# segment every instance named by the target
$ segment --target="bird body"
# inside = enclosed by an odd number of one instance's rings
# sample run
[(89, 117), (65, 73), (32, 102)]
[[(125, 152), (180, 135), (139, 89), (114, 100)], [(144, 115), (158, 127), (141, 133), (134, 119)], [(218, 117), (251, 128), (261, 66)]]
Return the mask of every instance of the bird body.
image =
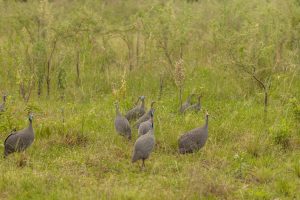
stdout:
[(134, 149), (132, 159), (132, 163), (133, 163), (139, 160), (142, 160), (142, 167), (145, 167), (145, 160), (149, 158), (150, 155), (154, 148), (155, 144), (155, 138), (154, 134), (153, 123), (152, 124), (152, 128), (145, 134), (140, 136), (136, 141), (134, 145)]
[(206, 122), (204, 126), (200, 128), (196, 128), (186, 133), (180, 137), (178, 141), (179, 147), (179, 152), (183, 154), (188, 153), (192, 153), (202, 148), (205, 144), (207, 140), (208, 136), (208, 113), (206, 113)]
[(138, 129), (138, 137), (139, 137), (147, 133), (151, 128), (152, 124), (151, 119), (150, 119), (146, 121), (141, 123)]
[(199, 112), (201, 109), (201, 96), (198, 96), (198, 100), (197, 103), (194, 104), (189, 106), (189, 107), (186, 108), (184, 112), (191, 111)]
[(153, 113), (155, 112), (151, 112), (150, 115), (150, 119), (149, 119), (146, 121), (141, 123), (138, 129), (138, 137), (139, 137), (145, 134), (152, 129), (153, 117)]
[(12, 132), (5, 140), (4, 145), (4, 155), (5, 157), (12, 153), (16, 152), (20, 152), (23, 151), (29, 147), (33, 142), (35, 137), (34, 132), (32, 125), (32, 114), (31, 116), (30, 114), (29, 119), (30, 122), (28, 127), (19, 131)]
[(139, 127), (141, 124), (142, 123), (150, 119), (151, 117), (151, 113), (155, 111), (154, 110), (153, 106), (155, 102), (154, 101), (151, 103), (151, 107), (150, 110), (141, 117), (135, 122), (134, 126), (136, 126), (136, 128), (140, 128)]
[(188, 96), (187, 100), (182, 104), (179, 110), (180, 113), (184, 113), (186, 109), (190, 106), (191, 106), (191, 100), (194, 95), (195, 94), (190, 94), (192, 95)]
[(126, 113), (125, 118), (130, 121), (130, 120), (134, 120), (144, 115), (145, 113), (145, 98), (146, 97), (143, 96), (139, 97), (139, 98), (137, 102), (140, 100), (142, 101), (140, 105), (135, 106), (134, 108), (130, 110)]
[(6, 99), (6, 95), (3, 96), (3, 101), (1, 105), (0, 103), (0, 112), (4, 112), (5, 108)]
[(122, 114), (120, 113), (118, 104), (116, 104), (116, 116), (114, 124), (115, 126), (116, 131), (121, 135), (127, 137), (130, 141), (131, 137), (131, 128), (129, 122), (126, 118), (122, 116)]
[(150, 115), (151, 111), (149, 111), (146, 113), (135, 122), (136, 129), (137, 127), (138, 129), (141, 124), (142, 123), (150, 119), (151, 116)]

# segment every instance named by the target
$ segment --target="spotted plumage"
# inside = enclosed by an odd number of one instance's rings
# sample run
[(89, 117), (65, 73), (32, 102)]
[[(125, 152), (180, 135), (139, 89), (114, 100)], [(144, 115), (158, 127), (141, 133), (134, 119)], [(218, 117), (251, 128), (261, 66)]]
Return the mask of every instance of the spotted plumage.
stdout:
[(131, 128), (128, 120), (124, 117), (122, 115), (119, 110), (119, 106), (117, 102), (115, 105), (116, 109), (116, 117), (114, 123), (116, 131), (121, 135), (129, 139), (130, 141), (131, 137)]
[(202, 148), (205, 144), (207, 140), (208, 136), (208, 113), (205, 114), (206, 121), (204, 126), (199, 128), (196, 128), (184, 134), (180, 137), (178, 141), (179, 149), (179, 153), (185, 154), (186, 153), (192, 153)]
[(33, 116), (31, 113), (29, 116), (29, 125), (28, 127), (18, 131), (14, 131), (5, 139), (4, 146), (4, 155), (5, 157), (12, 153), (16, 152), (20, 152), (25, 150), (33, 143), (35, 136), (34, 131), (32, 125)]

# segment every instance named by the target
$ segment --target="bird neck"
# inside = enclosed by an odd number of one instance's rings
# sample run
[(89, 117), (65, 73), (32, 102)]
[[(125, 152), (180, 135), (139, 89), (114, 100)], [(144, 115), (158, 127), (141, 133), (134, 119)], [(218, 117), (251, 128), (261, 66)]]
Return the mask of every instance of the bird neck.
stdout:
[(135, 103), (136, 106), (139, 102), (140, 100), (140, 96)]
[(121, 114), (119, 110), (119, 108), (120, 107), (116, 106), (116, 114), (117, 116), (121, 116)]
[(148, 113), (148, 114), (150, 117), (151, 119), (151, 113), (155, 110), (152, 108), (151, 107)]
[(32, 120), (29, 120), (29, 128), (33, 129), (32, 128)]
[(142, 100), (141, 107), (144, 108), (145, 104), (145, 102), (143, 98)]
[(208, 115), (206, 115), (206, 121), (204, 127), (207, 128), (208, 128)]
[(150, 116), (149, 122), (150, 120), (152, 127), (153, 125), (153, 116)]

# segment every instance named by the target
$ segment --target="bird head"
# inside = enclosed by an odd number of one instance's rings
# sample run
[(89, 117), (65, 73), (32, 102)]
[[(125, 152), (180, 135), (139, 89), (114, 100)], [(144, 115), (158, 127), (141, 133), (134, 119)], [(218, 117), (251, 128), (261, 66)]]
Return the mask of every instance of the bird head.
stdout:
[(29, 117), (29, 121), (32, 122), (33, 120), (33, 113), (30, 113), (28, 119)]
[(119, 110), (119, 104), (117, 100), (114, 104), (115, 105), (116, 115), (121, 115), (120, 111)]
[(140, 96), (140, 99), (143, 100), (145, 99), (145, 96)]
[(209, 115), (208, 111), (206, 109), (206, 113), (205, 114), (207, 118)]
[(153, 107), (156, 102), (154, 101), (152, 101), (151, 104), (151, 108), (153, 108)]

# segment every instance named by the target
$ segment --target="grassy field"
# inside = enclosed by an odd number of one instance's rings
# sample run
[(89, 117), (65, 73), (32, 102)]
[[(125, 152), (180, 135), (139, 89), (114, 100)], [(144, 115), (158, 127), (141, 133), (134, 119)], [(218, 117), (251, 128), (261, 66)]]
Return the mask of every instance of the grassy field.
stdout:
[[(227, 1), (138, 1), (67, 1), (0, 1), (0, 93), (8, 95), (5, 112), (0, 113), (0, 140), (4, 141), (11, 130), (26, 128), (28, 111), (34, 113), (35, 142), (26, 152), (14, 154), (5, 159), (0, 157), (0, 199), (296, 199), (300, 199), (300, 40), (300, 6), (298, 1), (265, 1), (257, 0), (246, 2), (241, 0)], [(128, 141), (117, 134), (114, 128), (115, 109), (114, 102), (119, 100), (122, 113), (130, 109), (139, 95), (145, 95), (148, 109), (152, 100), (156, 100), (154, 121), (156, 144), (144, 171), (140, 170), (140, 163), (131, 164), (133, 146), (137, 136), (137, 130), (133, 128), (133, 139)], [(196, 153), (185, 155), (178, 154), (177, 140), (181, 134), (204, 124), (204, 110), (209, 111), (209, 136), (205, 147)], [(184, 100), (192, 92), (203, 95), (201, 113), (178, 114), (180, 87)], [(264, 96), (267, 91), (268, 103), (264, 105)], [(182, 66), (177, 63), (180, 59), (184, 61)]]

